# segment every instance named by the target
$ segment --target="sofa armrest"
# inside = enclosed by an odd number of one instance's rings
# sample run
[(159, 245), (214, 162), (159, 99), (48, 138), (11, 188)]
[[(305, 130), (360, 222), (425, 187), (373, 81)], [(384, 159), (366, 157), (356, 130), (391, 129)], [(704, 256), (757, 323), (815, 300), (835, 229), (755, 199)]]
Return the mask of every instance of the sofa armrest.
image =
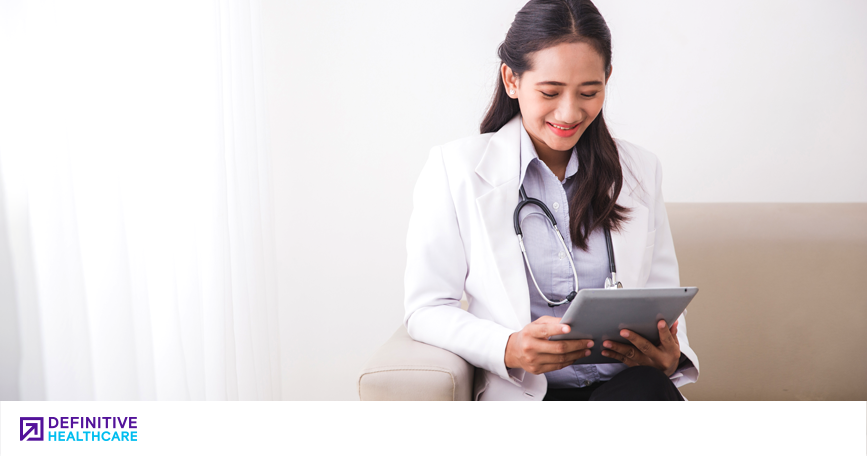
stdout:
[(358, 379), (359, 400), (471, 400), (473, 385), (474, 367), (458, 356), (446, 350), (413, 340), (408, 334), (405, 327), (401, 325), (387, 342), (381, 346), (365, 365)]

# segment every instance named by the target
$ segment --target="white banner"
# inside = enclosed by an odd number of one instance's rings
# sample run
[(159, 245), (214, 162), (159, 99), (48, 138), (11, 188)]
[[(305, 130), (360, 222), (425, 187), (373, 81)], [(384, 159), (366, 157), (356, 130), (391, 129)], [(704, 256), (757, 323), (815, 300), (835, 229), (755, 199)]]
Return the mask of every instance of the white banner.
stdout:
[(234, 454), (401, 454), (511, 454), (528, 453), (585, 454), (589, 451), (622, 454), (633, 448), (645, 454), (669, 454), (682, 448), (696, 454), (803, 454), (864, 455), (867, 446), (867, 402), (800, 402), (576, 403), (451, 403), (275, 402), (4, 402), (0, 404), (0, 455), (85, 454), (89, 455)]

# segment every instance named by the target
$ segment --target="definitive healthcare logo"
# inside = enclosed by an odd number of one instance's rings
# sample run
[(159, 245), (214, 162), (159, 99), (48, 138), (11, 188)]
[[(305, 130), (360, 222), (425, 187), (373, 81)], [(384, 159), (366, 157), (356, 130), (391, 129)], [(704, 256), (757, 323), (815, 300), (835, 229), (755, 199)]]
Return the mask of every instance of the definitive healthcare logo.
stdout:
[[(137, 417), (47, 417), (48, 424), (47, 441), (101, 441), (105, 442), (114, 441), (137, 441)], [(20, 417), (20, 441), (42, 441), (46, 440), (44, 424), (45, 417)], [(60, 429), (54, 431), (50, 429)]]

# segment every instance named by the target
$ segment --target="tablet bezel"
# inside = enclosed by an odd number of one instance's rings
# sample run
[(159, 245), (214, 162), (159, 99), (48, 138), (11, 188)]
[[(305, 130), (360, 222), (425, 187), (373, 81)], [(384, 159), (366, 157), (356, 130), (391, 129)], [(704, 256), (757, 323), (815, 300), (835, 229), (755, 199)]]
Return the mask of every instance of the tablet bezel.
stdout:
[(640, 335), (656, 345), (659, 341), (658, 321), (663, 318), (669, 328), (679, 318), (698, 291), (698, 287), (679, 287), (675, 288), (599, 289), (581, 289), (573, 300), (560, 322), (569, 325), (571, 330), (566, 334), (552, 336), (548, 340), (590, 339), (594, 341), (590, 356), (579, 359), (573, 364), (596, 364), (619, 363), (620, 361), (601, 355), (603, 341), (610, 340), (627, 344), (632, 344), (627, 340), (619, 335), (621, 329), (628, 329)]

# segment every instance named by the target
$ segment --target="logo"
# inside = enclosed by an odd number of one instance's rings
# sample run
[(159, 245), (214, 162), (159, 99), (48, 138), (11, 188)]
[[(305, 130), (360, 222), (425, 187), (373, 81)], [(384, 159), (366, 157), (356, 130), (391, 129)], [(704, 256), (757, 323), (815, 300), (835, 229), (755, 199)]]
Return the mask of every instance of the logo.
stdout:
[(44, 441), (44, 421), (43, 417), (20, 417), (20, 441)]
[[(99, 441), (108, 442), (138, 442), (138, 417), (97, 416), (89, 417), (74, 416), (70, 417), (51, 417), (20, 417), (20, 441), (68, 441), (91, 442)], [(46, 430), (45, 425), (46, 418), (49, 424)]]

